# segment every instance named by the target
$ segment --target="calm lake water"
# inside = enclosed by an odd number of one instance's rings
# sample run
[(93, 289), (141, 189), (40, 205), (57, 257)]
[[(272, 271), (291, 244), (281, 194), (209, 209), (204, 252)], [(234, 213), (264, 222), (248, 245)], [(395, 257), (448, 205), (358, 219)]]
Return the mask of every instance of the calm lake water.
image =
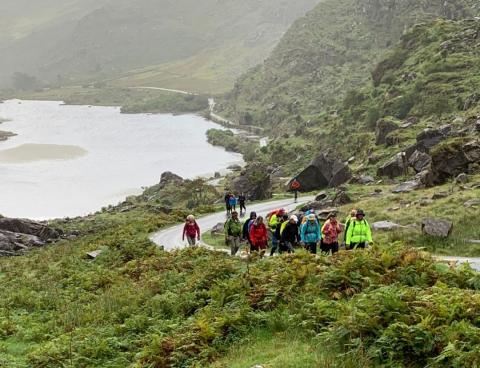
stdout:
[(118, 107), (65, 106), (58, 102), (46, 102), (10, 100), (0, 104), (0, 118), (9, 120), (0, 125), (0, 130), (13, 132), (19, 135), (0, 143), (0, 213), (6, 216), (42, 219), (82, 215), (98, 210), (103, 206), (117, 203), (129, 195), (141, 193), (141, 187), (158, 183), (161, 172), (170, 171), (187, 178), (209, 174), (241, 161), (241, 156), (207, 144), (205, 132), (218, 126), (198, 116), (192, 115), (149, 115), (145, 114), (129, 115), (121, 114)]

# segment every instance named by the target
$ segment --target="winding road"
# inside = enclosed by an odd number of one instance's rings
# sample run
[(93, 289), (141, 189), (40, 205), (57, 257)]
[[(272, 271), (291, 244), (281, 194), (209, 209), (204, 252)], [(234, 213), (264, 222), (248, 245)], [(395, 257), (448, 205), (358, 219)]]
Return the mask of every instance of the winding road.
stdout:
[[(162, 230), (153, 234), (150, 238), (156, 245), (164, 247), (165, 250), (172, 250), (182, 248), (187, 246), (187, 242), (182, 240), (183, 223)], [(254, 210), (258, 214), (264, 216), (271, 211), (280, 208), (284, 208), (288, 211), (294, 210), (298, 206), (314, 200), (313, 195), (308, 197), (300, 197), (298, 203), (294, 203), (292, 199), (286, 199), (260, 203), (247, 206), (247, 214)], [(219, 223), (225, 222), (226, 218), (225, 212), (221, 212), (210, 215), (197, 219), (197, 220), (202, 232), (207, 231)]]
[[(187, 245), (186, 241), (182, 241), (182, 237), (183, 223), (159, 231), (151, 235), (151, 241), (169, 251), (186, 247)], [(247, 213), (254, 211), (261, 215), (265, 216), (268, 212), (282, 207), (290, 211), (301, 205), (313, 200), (313, 196), (307, 197), (300, 197), (298, 203), (293, 203), (293, 199), (286, 199), (266, 202), (250, 205), (247, 209)], [(219, 223), (223, 223), (226, 219), (224, 211), (196, 219), (203, 233), (207, 231)], [(458, 264), (469, 263), (473, 269), (480, 271), (480, 258), (476, 258), (449, 256), (434, 256), (437, 260), (445, 262)]]

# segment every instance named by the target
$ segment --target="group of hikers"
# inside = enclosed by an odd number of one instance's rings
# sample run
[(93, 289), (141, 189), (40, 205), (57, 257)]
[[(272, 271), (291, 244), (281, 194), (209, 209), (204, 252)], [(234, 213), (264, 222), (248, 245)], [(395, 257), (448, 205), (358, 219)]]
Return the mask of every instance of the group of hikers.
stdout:
[(246, 197), (243, 192), (237, 197), (234, 193), (228, 192), (226, 194), (224, 199), (227, 213), (227, 216), (231, 215), (232, 213), (236, 211), (237, 204), (239, 206), (240, 214), (241, 217), (245, 212), (246, 214)]
[[(341, 234), (343, 233), (343, 240), (342, 244), (348, 250), (359, 248), (363, 249), (373, 242), (371, 228), (365, 217), (365, 212), (360, 209), (353, 209), (343, 225), (339, 222), (335, 212), (328, 214), (326, 221), (322, 224), (312, 209), (298, 216), (294, 214), (289, 215), (284, 208), (270, 212), (265, 218), (252, 211), (247, 221), (241, 222), (239, 214), (235, 209), (231, 209), (229, 217), (224, 225), (225, 241), (229, 244), (232, 256), (236, 255), (243, 243), (249, 244), (249, 252), (256, 252), (263, 256), (271, 245), (270, 257), (277, 253), (292, 253), (300, 247), (305, 249), (315, 255), (319, 246), (321, 252), (334, 254), (339, 251)], [(187, 238), (189, 245), (195, 245), (197, 240), (200, 240), (200, 228), (191, 214), (187, 219), (183, 232), (183, 238)]]

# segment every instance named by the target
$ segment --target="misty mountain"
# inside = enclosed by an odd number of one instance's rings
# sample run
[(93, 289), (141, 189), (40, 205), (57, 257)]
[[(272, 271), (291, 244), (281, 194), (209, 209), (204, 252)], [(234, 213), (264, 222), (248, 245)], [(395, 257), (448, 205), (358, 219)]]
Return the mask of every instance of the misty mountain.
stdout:
[(200, 7), (197, 0), (139, 0), (134, 2), (122, 0), (79, 1), (42, 0), (30, 7), (27, 0), (13, 2), (8, 0), (0, 5), (0, 22), (3, 31), (0, 40), (0, 51), (4, 57), (0, 61), (0, 87), (8, 84), (14, 71), (33, 75), (46, 82), (64, 84), (114, 76), (131, 69), (185, 59), (201, 52), (231, 44), (237, 44), (247, 50), (257, 48), (254, 57), (260, 62), (265, 55), (258, 53), (258, 45), (268, 50), (273, 47), (293, 21), (314, 6), (319, 0), (301, 0), (293, 2), (286, 0), (271, 0), (263, 1), (249, 0), (240, 2), (232, 0), (203, 0)]

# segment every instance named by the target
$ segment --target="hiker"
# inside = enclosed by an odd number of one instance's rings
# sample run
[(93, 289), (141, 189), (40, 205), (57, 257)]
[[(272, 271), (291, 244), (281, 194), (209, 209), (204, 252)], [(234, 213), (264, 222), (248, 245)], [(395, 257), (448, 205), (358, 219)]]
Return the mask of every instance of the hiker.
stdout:
[(235, 256), (240, 248), (240, 240), (242, 233), (242, 226), (239, 220), (238, 213), (239, 212), (233, 211), (231, 216), (226, 222), (224, 226), (225, 232), (225, 236), (230, 246), (231, 252), (231, 256)]
[(230, 199), (229, 197), (229, 202), (230, 210), (232, 211), (236, 211), (237, 199), (234, 194), (231, 194)]
[(300, 242), (300, 238), (298, 222), (299, 222), (298, 217), (294, 215), (291, 215), (282, 232), (281, 231), (280, 252), (281, 254), (284, 250), (289, 253), (294, 253), (294, 246)]
[(355, 219), (357, 210), (356, 209), (352, 209), (350, 213), (345, 220), (345, 229), (343, 245), (344, 247), (346, 243), (346, 239), (348, 231), (348, 230), (352, 221)]
[(277, 249), (280, 254), (281, 252), (281, 246), (280, 242), (281, 237), (281, 233), (284, 228), (284, 226), (288, 221), (288, 215), (284, 214), (277, 223), (274, 234), (273, 235), (277, 241), (274, 245), (272, 241), (272, 246), (270, 256), (273, 256), (276, 250), (277, 252)]
[(337, 216), (336, 213), (330, 213), (327, 218), (327, 220), (322, 228), (322, 233), (323, 235), (321, 243), (321, 251), (325, 253), (329, 253), (336, 254), (339, 250), (338, 237), (342, 230), (340, 225), (337, 220)]
[(298, 191), (300, 190), (301, 186), (301, 185), (297, 178), (295, 177), (291, 183), (290, 186), (290, 190), (294, 192), (294, 203), (297, 203), (298, 197)]
[(230, 213), (231, 211), (230, 201), (230, 197), (233, 196), (229, 193), (226, 193), (225, 197), (224, 198), (226, 207), (227, 217)]
[(239, 197), (238, 196), (238, 201), (240, 209), (240, 216), (241, 216), (245, 213), (246, 215), (246, 204), (245, 206), (246, 200), (246, 195), (245, 197), (244, 193), (241, 193)]
[(242, 240), (247, 241), (251, 247), (252, 245), (249, 233), (250, 227), (257, 217), (257, 216), (256, 212), (251, 212), (250, 215), (249, 219), (246, 220), (243, 226), (242, 233)]
[(201, 234), (200, 229), (193, 215), (189, 215), (186, 219), (186, 222), (183, 230), (182, 241), (184, 241), (186, 236), (189, 245), (191, 246), (195, 246), (198, 239), (199, 242)]
[(268, 234), (266, 226), (265, 226), (263, 217), (259, 216), (252, 224), (249, 231), (251, 242), (251, 252), (259, 252), (263, 256), (267, 248), (268, 240)]
[(365, 212), (360, 209), (356, 211), (356, 216), (351, 222), (349, 226), (348, 231), (346, 235), (346, 248), (351, 250), (358, 248), (364, 249), (368, 244), (373, 242), (371, 233), (371, 229), (369, 224), (365, 218)]
[(283, 207), (281, 209), (274, 211), (268, 215), (270, 216), (268, 223), (269, 230), (271, 231), (272, 237), (271, 236), (272, 244), (272, 248), (277, 248), (278, 246), (279, 239), (275, 236), (275, 231), (279, 222), (279, 220), (285, 213), (286, 215), (286, 211)]
[(321, 239), (321, 235), (320, 226), (317, 219), (315, 214), (308, 215), (307, 220), (302, 226), (301, 231), (301, 239), (304, 244), (305, 242), (305, 247), (310, 253), (315, 254), (317, 253), (317, 245)]

